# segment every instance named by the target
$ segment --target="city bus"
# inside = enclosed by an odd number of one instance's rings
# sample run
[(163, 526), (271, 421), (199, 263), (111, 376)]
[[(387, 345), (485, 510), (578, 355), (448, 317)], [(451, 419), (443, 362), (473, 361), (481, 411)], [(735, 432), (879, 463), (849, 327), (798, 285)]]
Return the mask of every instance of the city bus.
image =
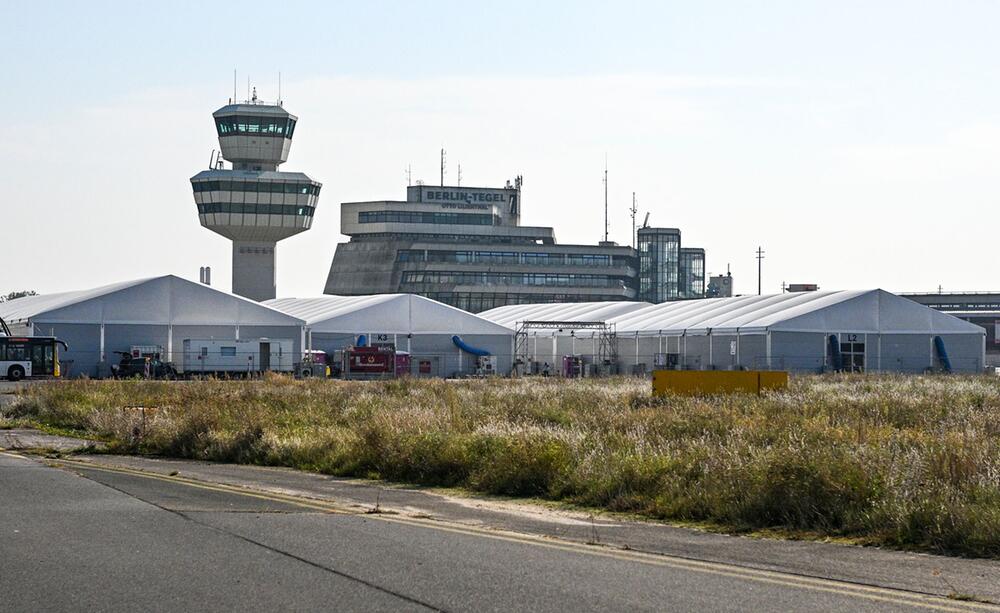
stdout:
[(66, 343), (54, 337), (34, 336), (29, 337), (7, 336), (0, 335), (0, 378), (5, 378), (12, 381), (18, 381), (25, 378), (60, 377), (59, 348), (60, 344), (64, 350), (68, 349)]

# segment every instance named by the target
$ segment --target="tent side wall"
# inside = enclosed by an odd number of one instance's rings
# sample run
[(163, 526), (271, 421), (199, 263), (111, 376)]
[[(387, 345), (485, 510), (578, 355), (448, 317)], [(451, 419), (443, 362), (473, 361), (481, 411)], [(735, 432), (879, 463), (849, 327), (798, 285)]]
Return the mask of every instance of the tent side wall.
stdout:
[[(183, 340), (212, 338), (220, 340), (236, 339), (236, 325), (176, 325), (171, 327), (166, 324), (122, 324), (110, 323), (104, 325), (104, 351), (106, 361), (110, 364), (119, 361), (115, 351), (128, 351), (132, 345), (159, 345), (168, 353), (172, 343), (173, 355), (166, 354), (163, 359), (174, 362), (179, 369)], [(63, 323), (40, 320), (33, 323), (38, 334), (52, 334), (68, 343), (69, 350), (61, 354), (62, 361), (70, 362), (66, 377), (85, 376), (98, 377), (98, 365), (101, 360), (101, 323)], [(281, 326), (265, 326), (245, 325), (239, 327), (239, 338), (244, 339), (263, 338), (292, 340), (296, 363), (301, 355), (301, 328), (295, 325)]]
[(66, 342), (68, 346), (68, 351), (60, 351), (60, 358), (63, 368), (62, 375), (67, 378), (85, 375), (91, 377), (97, 376), (97, 366), (100, 361), (100, 325), (92, 323), (80, 324), (34, 322), (35, 333), (42, 335), (53, 335)]

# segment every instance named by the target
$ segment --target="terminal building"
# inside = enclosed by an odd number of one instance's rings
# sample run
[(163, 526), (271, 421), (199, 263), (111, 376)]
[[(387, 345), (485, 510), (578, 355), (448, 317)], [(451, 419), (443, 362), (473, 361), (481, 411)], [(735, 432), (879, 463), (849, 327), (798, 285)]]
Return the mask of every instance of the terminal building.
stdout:
[(607, 241), (594, 245), (558, 244), (552, 227), (521, 226), (521, 177), (501, 188), (481, 188), (414, 185), (407, 188), (406, 200), (341, 203), (341, 232), (351, 240), (337, 245), (324, 293), (344, 296), (412, 292), (474, 313), (511, 304), (622, 301), (660, 302), (705, 297), (705, 251), (701, 249), (682, 247), (680, 230), (673, 228), (641, 228), (638, 233), (639, 250)]

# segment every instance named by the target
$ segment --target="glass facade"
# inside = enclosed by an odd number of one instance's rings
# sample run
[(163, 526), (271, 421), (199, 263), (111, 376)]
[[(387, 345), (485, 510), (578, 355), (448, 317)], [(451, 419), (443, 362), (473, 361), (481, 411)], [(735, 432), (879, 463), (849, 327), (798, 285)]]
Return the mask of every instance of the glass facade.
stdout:
[(680, 231), (673, 229), (643, 228), (638, 231), (639, 281), (639, 300), (655, 303), (664, 302), (680, 298)]
[(703, 249), (697, 248), (681, 248), (679, 262), (679, 288), (680, 298), (699, 298), (705, 296), (705, 253)]
[(433, 262), (475, 264), (547, 266), (591, 266), (595, 267), (626, 266), (630, 265), (630, 258), (603, 254), (577, 254), (518, 252), (491, 250), (487, 251), (405, 250), (398, 250), (397, 255), (397, 262)]
[(500, 225), (500, 218), (490, 214), (429, 212), (422, 211), (363, 211), (358, 213), (358, 223), (410, 223), (447, 225)]
[(509, 273), (464, 271), (408, 271), (403, 273), (401, 281), (403, 285), (435, 284), (473, 285), (516, 285), (574, 287), (597, 287), (623, 289), (627, 286), (623, 278), (596, 274), (550, 273), (527, 273), (513, 272)]
[(235, 191), (249, 193), (274, 193), (319, 195), (321, 186), (309, 183), (291, 182), (236, 181), (223, 180), (217, 181), (212, 180), (208, 181), (191, 181), (195, 193), (210, 191)]
[(230, 213), (243, 214), (295, 215), (309, 217), (313, 216), (314, 208), (307, 206), (272, 204), (230, 203), (219, 203), (205, 203), (197, 205), (199, 214)]
[(286, 116), (275, 117), (232, 115), (231, 116), (219, 117), (215, 119), (217, 131), (219, 137), (238, 135), (253, 135), (292, 138), (296, 124), (296, 120)]
[(575, 302), (614, 301), (623, 300), (622, 296), (613, 294), (605, 295), (563, 293), (553, 294), (518, 293), (460, 292), (426, 292), (421, 295), (470, 312), (476, 313), (498, 307), (514, 304), (533, 304)]

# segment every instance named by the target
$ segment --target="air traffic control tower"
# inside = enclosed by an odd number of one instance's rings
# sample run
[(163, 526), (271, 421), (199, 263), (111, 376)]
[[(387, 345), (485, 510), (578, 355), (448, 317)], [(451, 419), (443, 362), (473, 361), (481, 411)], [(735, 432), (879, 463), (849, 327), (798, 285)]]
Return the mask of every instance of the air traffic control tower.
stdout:
[[(282, 108), (281, 103), (271, 104), (259, 102), (255, 92), (249, 101), (225, 106), (213, 113), (221, 150), (221, 158), (212, 161), (210, 168), (195, 175), (191, 180), (201, 225), (233, 241), (232, 284), (233, 293), (258, 301), (276, 298), (276, 243), (281, 240), (310, 229), (321, 185), (302, 172), (278, 172), (278, 166), (286, 161), (298, 118)], [(231, 163), (231, 169), (225, 169), (222, 158)]]

